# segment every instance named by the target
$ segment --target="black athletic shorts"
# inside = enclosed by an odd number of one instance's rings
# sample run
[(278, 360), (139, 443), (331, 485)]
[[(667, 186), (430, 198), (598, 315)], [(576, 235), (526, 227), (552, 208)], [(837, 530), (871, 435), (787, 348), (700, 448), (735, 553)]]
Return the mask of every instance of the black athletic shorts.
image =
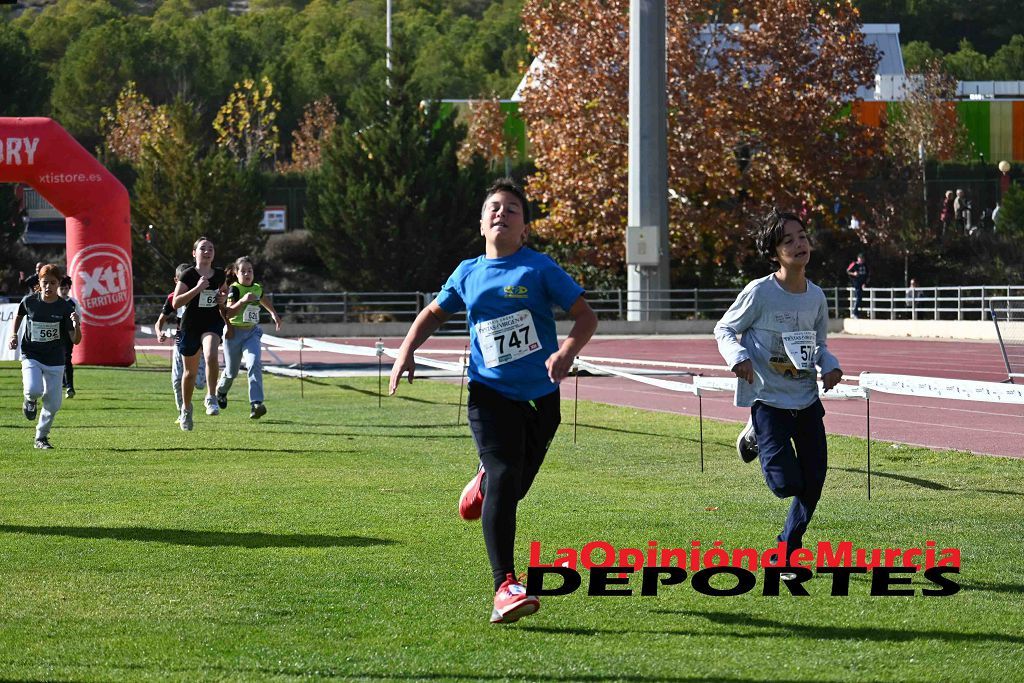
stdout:
[(197, 330), (179, 330), (176, 339), (176, 343), (179, 353), (184, 357), (191, 357), (201, 350), (202, 346), (202, 338), (204, 334), (209, 333), (216, 334), (219, 338), (223, 336), (224, 324), (223, 320), (211, 321), (205, 328), (201, 328)]

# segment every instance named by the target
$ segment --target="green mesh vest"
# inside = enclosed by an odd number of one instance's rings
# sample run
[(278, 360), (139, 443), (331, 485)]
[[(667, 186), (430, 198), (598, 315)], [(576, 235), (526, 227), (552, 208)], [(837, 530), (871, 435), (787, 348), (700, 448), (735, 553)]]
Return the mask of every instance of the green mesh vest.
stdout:
[[(230, 319), (232, 325), (239, 328), (250, 328), (259, 323), (259, 319), (261, 306), (258, 302), (248, 303), (240, 312)], [(231, 285), (231, 292), (229, 296), (229, 303), (238, 301), (250, 292), (254, 293), (257, 297), (261, 299), (263, 295), (263, 290), (261, 285), (255, 282), (251, 285), (247, 286), (237, 282)]]

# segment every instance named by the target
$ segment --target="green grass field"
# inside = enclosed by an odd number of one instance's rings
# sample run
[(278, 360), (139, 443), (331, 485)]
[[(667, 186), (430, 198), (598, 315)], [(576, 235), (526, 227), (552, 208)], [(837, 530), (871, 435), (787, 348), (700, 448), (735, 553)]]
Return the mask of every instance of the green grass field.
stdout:
[[(65, 401), (51, 436), (55, 451), (33, 450), (33, 429), (20, 412), (20, 369), (0, 363), (0, 470), (4, 474), (0, 512), (0, 679), (82, 681), (312, 679), (483, 681), (795, 681), (1024, 680), (1024, 575), (1024, 461), (875, 444), (873, 500), (865, 500), (863, 440), (830, 437), (830, 479), (805, 542), (850, 540), (858, 547), (923, 547), (927, 539), (962, 550), (961, 592), (951, 597), (870, 597), (868, 577), (854, 576), (849, 597), (831, 597), (829, 580), (820, 576), (808, 583), (810, 597), (764, 597), (759, 590), (737, 597), (704, 597), (687, 583), (664, 588), (657, 597), (589, 597), (583, 588), (568, 596), (544, 598), (541, 612), (514, 625), (490, 626), (491, 579), (478, 523), (464, 523), (455, 512), (456, 498), (476, 465), (469, 428), (456, 425), (459, 386), (420, 380), (378, 408), (376, 378), (306, 382), (267, 377), (268, 416), (250, 422), (241, 381), (226, 412), (213, 419), (197, 413), (194, 433), (177, 430), (167, 371), (79, 368), (76, 399)], [(788, 505), (769, 494), (756, 465), (740, 464), (732, 448), (738, 425), (704, 422), (706, 471), (699, 472), (696, 421), (687, 417), (581, 403), (577, 445), (572, 440), (572, 403), (564, 402), (563, 426), (533, 489), (520, 507), (518, 557), (525, 572), (529, 541), (541, 541), (546, 554), (596, 539), (642, 549), (652, 539), (669, 548), (722, 540), (726, 547), (767, 547), (778, 533)]]

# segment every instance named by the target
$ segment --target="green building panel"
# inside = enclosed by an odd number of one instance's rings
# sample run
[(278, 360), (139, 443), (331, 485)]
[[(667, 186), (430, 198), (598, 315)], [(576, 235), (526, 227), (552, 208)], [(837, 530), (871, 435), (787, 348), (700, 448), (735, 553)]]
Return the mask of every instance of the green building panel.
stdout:
[(519, 114), (519, 103), (512, 101), (502, 101), (500, 105), (501, 111), (506, 114), (506, 119), (504, 129), (506, 139), (510, 141), (519, 158), (523, 160), (528, 158), (529, 147), (525, 122)]
[(957, 102), (956, 107), (958, 114), (968, 131), (968, 138), (973, 146), (975, 155), (981, 155), (987, 160), (991, 160), (991, 102)]
[(1013, 102), (992, 102), (990, 113), (990, 161), (1013, 160)]

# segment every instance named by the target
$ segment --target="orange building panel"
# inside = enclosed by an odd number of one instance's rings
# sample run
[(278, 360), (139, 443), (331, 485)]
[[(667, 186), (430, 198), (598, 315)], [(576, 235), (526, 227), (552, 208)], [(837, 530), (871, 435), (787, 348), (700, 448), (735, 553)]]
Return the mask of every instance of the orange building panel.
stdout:
[(859, 121), (866, 125), (876, 127), (880, 126), (884, 117), (886, 109), (886, 102), (870, 102), (856, 101), (852, 103), (852, 112)]

